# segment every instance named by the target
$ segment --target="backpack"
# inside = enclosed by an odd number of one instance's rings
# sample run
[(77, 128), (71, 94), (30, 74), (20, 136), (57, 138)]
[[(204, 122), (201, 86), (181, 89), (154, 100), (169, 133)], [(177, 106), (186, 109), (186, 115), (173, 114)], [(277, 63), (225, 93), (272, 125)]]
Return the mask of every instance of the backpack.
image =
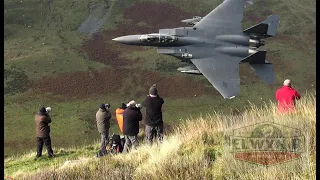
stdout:
[(123, 151), (125, 140), (125, 138), (121, 138), (120, 135), (116, 134), (113, 134), (111, 138), (109, 151), (111, 154), (115, 154), (120, 153)]

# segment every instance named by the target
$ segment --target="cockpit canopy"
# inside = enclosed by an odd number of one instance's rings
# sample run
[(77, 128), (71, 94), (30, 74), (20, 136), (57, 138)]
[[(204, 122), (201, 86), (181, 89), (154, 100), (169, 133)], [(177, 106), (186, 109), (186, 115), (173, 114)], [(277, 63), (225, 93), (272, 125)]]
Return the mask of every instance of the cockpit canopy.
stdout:
[(168, 35), (162, 34), (145, 34), (147, 35), (143, 35), (140, 37), (140, 41), (142, 42), (153, 43), (162, 43), (166, 42), (169, 43), (179, 40), (176, 37)]

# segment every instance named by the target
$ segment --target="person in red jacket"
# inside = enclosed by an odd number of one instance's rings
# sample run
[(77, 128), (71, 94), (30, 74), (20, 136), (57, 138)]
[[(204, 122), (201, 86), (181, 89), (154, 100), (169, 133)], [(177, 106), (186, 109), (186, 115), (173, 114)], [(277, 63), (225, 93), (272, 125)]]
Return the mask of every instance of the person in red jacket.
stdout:
[(292, 89), (291, 81), (288, 79), (286, 79), (283, 84), (283, 87), (278, 89), (276, 93), (276, 98), (278, 102), (278, 111), (281, 113), (293, 112), (295, 109), (295, 100), (299, 100), (301, 97), (299, 93), (293, 88)]

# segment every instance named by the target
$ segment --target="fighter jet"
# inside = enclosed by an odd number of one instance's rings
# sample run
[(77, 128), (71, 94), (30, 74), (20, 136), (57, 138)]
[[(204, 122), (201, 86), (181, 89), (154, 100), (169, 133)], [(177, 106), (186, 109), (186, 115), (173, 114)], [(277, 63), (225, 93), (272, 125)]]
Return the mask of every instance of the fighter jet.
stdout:
[(275, 36), (280, 21), (278, 15), (272, 15), (260, 23), (244, 30), (242, 28), (243, 11), (246, 4), (246, 0), (226, 0), (204, 17), (197, 17), (182, 22), (188, 23), (192, 27), (182, 27), (171, 29), (160, 29), (159, 33), (155, 33), (138, 35), (131, 35), (114, 38), (113, 40), (124, 44), (144, 46), (156, 46), (158, 53), (174, 56), (184, 62), (190, 63), (188, 67), (180, 68), (180, 72), (195, 74), (203, 74), (224, 98), (232, 99), (240, 92), (239, 64), (244, 63), (248, 63), (258, 76), (264, 81), (269, 84), (275, 83), (275, 78), (273, 70), (273, 65), (266, 60), (266, 51), (263, 47), (265, 43), (265, 39)]

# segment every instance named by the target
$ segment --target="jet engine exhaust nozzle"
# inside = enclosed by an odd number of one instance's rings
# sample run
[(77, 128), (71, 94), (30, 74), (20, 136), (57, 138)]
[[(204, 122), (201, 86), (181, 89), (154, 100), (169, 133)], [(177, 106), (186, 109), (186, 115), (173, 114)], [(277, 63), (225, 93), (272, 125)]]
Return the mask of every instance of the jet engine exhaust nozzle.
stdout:
[(254, 54), (258, 52), (258, 50), (251, 48), (250, 47), (248, 51), (249, 55), (250, 55)]
[(253, 46), (253, 47), (257, 47), (257, 48), (261, 46), (264, 46), (265, 45), (265, 41), (260, 39), (249, 39), (249, 44)]

